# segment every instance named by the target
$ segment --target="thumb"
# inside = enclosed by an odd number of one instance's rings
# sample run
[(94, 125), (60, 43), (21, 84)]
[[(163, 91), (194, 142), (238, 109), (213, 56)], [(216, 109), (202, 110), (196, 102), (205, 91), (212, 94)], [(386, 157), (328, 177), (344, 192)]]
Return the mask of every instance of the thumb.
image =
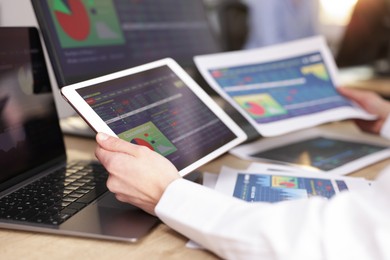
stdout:
[(109, 139), (113, 138), (110, 135), (100, 132), (96, 135), (96, 140), (99, 145), (103, 147), (104, 147), (110, 142)]
[(131, 143), (121, 139), (117, 137), (114, 137), (104, 133), (100, 132), (96, 135), (96, 140), (97, 142), (103, 149), (114, 152), (119, 152), (128, 154), (132, 155), (135, 153), (136, 147), (137, 145)]

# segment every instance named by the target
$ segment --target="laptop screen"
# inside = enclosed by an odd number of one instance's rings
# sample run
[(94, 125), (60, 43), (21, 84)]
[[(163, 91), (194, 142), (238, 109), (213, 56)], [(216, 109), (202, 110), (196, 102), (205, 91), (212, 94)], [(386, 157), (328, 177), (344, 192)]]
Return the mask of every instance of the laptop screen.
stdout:
[(60, 129), (48, 75), (37, 28), (15, 27), (0, 27), (1, 40), (0, 45), (0, 170), (0, 187), (4, 188), (4, 182), (20, 176), (24, 173), (65, 155), (65, 151), (62, 134)]
[(218, 52), (220, 48), (210, 29), (202, 0), (166, 0), (162, 1), (148, 0), (139, 1), (133, 0), (91, 1), (86, 0), (74, 1), (58, 0), (54, 1), (42, 0), (31, 0), (49, 52), (58, 83), (60, 87), (100, 76), (163, 58), (170, 57), (174, 59), (192, 75), (191, 70), (196, 76), (196, 70), (193, 60), (193, 56), (203, 54)]

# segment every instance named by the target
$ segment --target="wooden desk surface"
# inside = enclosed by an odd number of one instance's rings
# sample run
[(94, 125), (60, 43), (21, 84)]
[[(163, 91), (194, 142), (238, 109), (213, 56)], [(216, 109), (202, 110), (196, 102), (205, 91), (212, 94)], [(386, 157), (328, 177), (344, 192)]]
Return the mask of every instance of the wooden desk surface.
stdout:
[[(69, 259), (73, 258), (82, 259), (181, 259), (187, 258), (207, 260), (205, 259), (217, 259), (214, 255), (206, 251), (189, 249), (185, 247), (188, 239), (169, 228), (165, 224), (160, 224), (148, 235), (136, 244), (81, 238), (29, 232), (6, 230), (0, 230), (0, 255), (2, 259)], [(94, 159), (94, 150), (95, 144), (94, 140), (67, 136), (65, 139), (69, 160), (75, 159), (77, 160), (86, 159)], [(241, 160), (231, 155), (227, 154), (200, 168), (201, 171), (215, 172), (219, 172), (222, 165), (245, 169), (251, 162)], [(361, 176), (371, 179), (375, 178), (378, 172), (390, 163), (390, 158), (360, 170), (349, 176)], [(341, 132), (352, 133), (357, 131), (353, 124), (347, 122), (326, 125), (320, 127), (326, 129), (336, 129)]]

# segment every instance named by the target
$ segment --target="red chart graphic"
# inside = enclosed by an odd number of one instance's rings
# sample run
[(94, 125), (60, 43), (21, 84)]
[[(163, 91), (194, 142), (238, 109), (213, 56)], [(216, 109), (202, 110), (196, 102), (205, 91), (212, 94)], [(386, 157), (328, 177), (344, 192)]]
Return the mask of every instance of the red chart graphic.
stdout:
[(261, 116), (265, 114), (265, 108), (260, 105), (253, 102), (247, 102), (245, 103), (247, 111), (256, 116)]
[(145, 146), (154, 151), (154, 149), (152, 145), (148, 142), (140, 138), (135, 138), (131, 140), (131, 144), (132, 143), (139, 145)]
[(90, 23), (89, 16), (87, 11), (81, 0), (57, 0), (54, 12), (58, 22), (66, 34), (73, 39), (79, 41), (85, 40), (88, 36), (90, 32), (90, 27), (91, 29)]

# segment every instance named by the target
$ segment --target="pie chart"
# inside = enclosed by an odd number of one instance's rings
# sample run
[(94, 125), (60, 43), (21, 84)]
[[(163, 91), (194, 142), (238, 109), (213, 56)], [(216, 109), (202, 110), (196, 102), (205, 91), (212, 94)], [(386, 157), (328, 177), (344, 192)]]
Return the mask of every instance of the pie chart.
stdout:
[(152, 145), (148, 142), (143, 139), (139, 138), (135, 138), (131, 140), (131, 143), (139, 145), (145, 146), (154, 151), (154, 149)]
[(86, 39), (90, 33), (91, 28), (89, 16), (87, 11), (81, 0), (54, 0), (54, 13), (57, 20), (59, 24), (65, 33), (74, 40), (78, 41), (82, 41)]
[(252, 114), (256, 116), (262, 116), (264, 115), (266, 111), (264, 107), (261, 106), (261, 105), (254, 102), (249, 102), (251, 101), (245, 103), (245, 104), (247, 111), (248, 111)]

